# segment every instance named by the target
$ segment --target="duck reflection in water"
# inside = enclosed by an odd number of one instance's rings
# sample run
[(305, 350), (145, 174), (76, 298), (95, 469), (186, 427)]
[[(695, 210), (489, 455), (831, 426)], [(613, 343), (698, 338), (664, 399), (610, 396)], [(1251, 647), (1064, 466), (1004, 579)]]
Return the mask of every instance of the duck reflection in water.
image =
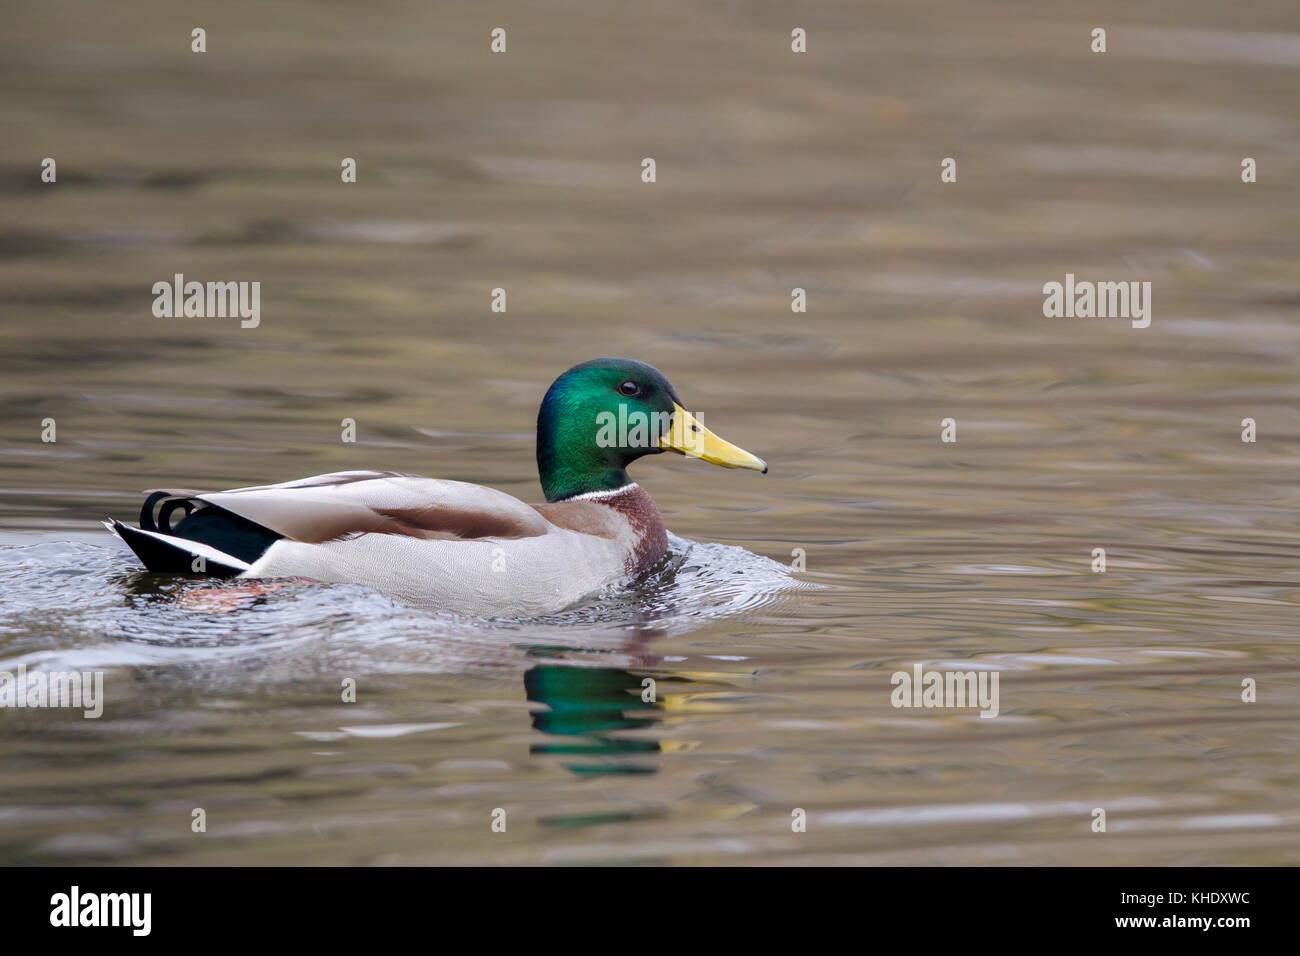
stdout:
[(532, 713), (532, 724), (538, 731), (560, 739), (532, 745), (531, 753), (592, 758), (562, 764), (576, 774), (641, 774), (658, 772), (658, 763), (644, 757), (662, 752), (660, 741), (638, 737), (617, 736), (618, 731), (642, 730), (662, 720), (662, 706), (655, 699), (651, 677), (618, 668), (580, 667), (544, 663), (528, 670), (524, 676), (527, 699), (547, 706)]

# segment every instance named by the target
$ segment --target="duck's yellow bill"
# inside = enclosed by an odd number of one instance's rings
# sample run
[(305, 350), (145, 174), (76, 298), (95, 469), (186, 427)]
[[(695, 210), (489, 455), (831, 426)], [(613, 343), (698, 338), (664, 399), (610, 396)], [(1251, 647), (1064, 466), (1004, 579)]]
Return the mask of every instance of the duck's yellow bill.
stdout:
[(762, 459), (718, 437), (698, 422), (691, 413), (675, 403), (671, 429), (660, 438), (659, 447), (725, 467), (750, 469), (766, 473), (769, 468)]

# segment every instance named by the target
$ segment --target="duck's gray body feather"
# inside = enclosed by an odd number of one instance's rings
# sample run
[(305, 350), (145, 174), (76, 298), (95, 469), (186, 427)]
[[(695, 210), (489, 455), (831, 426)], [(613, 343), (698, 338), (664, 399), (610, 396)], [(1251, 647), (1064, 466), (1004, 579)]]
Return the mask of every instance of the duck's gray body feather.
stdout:
[[(193, 505), (196, 513), (212, 507), (279, 535), (255, 560), (240, 563), (242, 578), (302, 578), (367, 585), (409, 604), (468, 614), (494, 616), (538, 615), (555, 612), (616, 581), (641, 572), (656, 562), (666, 550), (666, 534), (653, 500), (634, 483), (614, 491), (533, 507), (507, 494), (481, 485), (381, 472), (341, 472), (278, 484), (212, 493), (185, 492), (175, 496)], [(166, 537), (180, 549), (194, 550), (184, 537)], [(164, 538), (169, 529), (160, 529), (149, 537)], [(175, 531), (185, 533), (184, 521)]]
[(532, 616), (557, 612), (626, 575), (624, 561), (630, 548), (627, 542), (586, 536), (556, 527), (540, 535), (517, 539), (433, 540), (375, 533), (315, 544), (284, 540), (274, 543), (265, 555), (241, 576), (249, 578), (304, 577), (322, 581), (358, 583), (369, 586), (405, 603), (461, 613), (488, 616)]

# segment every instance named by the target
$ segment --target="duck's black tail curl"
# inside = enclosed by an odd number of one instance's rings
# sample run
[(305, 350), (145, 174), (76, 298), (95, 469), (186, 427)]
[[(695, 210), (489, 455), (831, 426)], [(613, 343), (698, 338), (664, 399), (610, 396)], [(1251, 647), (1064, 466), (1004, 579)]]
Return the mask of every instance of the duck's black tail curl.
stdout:
[[(120, 536), (150, 571), (165, 573), (197, 573), (223, 577), (237, 575), (249, 569), (282, 535), (200, 499), (195, 492), (152, 491), (146, 498), (141, 510), (138, 529), (111, 519), (104, 524)], [(183, 512), (179, 519), (174, 518), (178, 510)]]

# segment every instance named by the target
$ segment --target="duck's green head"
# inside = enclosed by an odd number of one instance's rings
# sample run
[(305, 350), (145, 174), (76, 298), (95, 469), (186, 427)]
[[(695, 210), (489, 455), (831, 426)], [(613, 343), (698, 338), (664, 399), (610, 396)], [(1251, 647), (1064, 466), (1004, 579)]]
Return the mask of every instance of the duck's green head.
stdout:
[(549, 502), (587, 493), (615, 489), (629, 483), (626, 466), (643, 455), (673, 451), (726, 467), (768, 471), (763, 460), (715, 436), (686, 411), (672, 384), (656, 369), (639, 361), (613, 357), (596, 359), (572, 367), (553, 382), (539, 410), (536, 452), (541, 482)]

